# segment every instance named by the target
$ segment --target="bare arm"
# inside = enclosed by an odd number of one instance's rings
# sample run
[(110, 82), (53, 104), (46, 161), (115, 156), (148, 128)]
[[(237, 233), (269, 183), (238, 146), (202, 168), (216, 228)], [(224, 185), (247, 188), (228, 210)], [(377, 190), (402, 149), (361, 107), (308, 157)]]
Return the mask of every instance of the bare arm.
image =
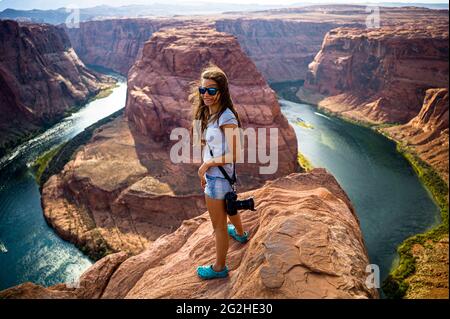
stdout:
[(214, 166), (221, 166), (228, 163), (233, 163), (238, 161), (240, 157), (241, 150), (240, 139), (240, 134), (238, 126), (235, 124), (225, 124), (221, 126), (225, 134), (225, 137), (228, 148), (231, 151), (223, 155), (216, 157), (210, 159), (204, 163), (207, 168)]

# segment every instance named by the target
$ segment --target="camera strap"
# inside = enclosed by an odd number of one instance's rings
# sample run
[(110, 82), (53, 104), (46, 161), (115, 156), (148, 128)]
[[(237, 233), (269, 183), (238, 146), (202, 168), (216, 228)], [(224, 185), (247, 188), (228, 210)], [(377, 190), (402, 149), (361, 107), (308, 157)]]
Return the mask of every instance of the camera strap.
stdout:
[[(232, 187), (234, 191), (235, 189), (234, 183), (235, 184), (236, 182), (236, 178), (235, 165), (233, 162), (233, 175), (231, 179), (223, 166), (218, 166), (219, 169), (230, 184)], [(212, 151), (207, 142), (206, 143), (207, 145), (212, 158), (214, 158), (213, 152)]]

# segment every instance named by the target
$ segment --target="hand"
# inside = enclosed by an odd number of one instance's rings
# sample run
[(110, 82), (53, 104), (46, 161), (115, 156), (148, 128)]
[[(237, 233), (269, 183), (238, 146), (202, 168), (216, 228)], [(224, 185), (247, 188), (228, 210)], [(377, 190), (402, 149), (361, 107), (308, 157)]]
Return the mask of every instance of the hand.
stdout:
[(204, 178), (204, 176), (206, 172), (209, 168), (209, 164), (208, 166), (207, 162), (205, 162), (199, 167), (198, 171), (198, 175), (200, 178)]
[(203, 178), (200, 178), (202, 188), (205, 189), (206, 184), (206, 180), (205, 177), (201, 177)]
[(204, 176), (206, 172), (209, 167), (206, 163), (203, 163), (200, 167), (198, 171), (198, 175), (199, 175), (202, 188), (204, 189), (206, 185), (206, 181), (205, 176)]

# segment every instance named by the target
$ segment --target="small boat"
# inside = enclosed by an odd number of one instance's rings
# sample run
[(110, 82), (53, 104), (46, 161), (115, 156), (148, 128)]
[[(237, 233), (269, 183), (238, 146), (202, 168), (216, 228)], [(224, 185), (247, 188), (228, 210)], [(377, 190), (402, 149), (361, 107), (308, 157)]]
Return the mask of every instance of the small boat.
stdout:
[(0, 243), (0, 253), (7, 253), (8, 251), (5, 245), (1, 242)]
[(294, 123), (299, 126), (304, 128), (311, 129), (313, 128), (313, 126), (305, 121), (299, 117), (297, 117), (296, 121)]

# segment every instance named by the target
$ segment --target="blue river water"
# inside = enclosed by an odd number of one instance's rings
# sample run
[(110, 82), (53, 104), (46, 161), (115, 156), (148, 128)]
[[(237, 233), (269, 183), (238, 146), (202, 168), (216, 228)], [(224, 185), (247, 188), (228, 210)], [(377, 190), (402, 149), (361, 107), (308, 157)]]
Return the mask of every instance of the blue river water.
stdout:
[(70, 139), (90, 125), (124, 107), (126, 96), (126, 79), (117, 74), (108, 73), (118, 79), (118, 85), (108, 97), (92, 101), (76, 112), (40, 135), (14, 149), (11, 153), (0, 159), (0, 290), (29, 281), (46, 286), (62, 282), (72, 284), (92, 264), (91, 260), (83, 254), (73, 245), (61, 239), (45, 221), (41, 207), (39, 187), (29, 166), (40, 154)]
[[(280, 104), (282, 112), (294, 128), (297, 136), (299, 151), (316, 167), (323, 167), (333, 174), (348, 195), (356, 209), (371, 263), (377, 265), (380, 271), (380, 281), (386, 278), (392, 266), (398, 261), (396, 250), (397, 246), (410, 236), (424, 231), (437, 224), (440, 218), (439, 209), (428, 192), (422, 184), (406, 159), (396, 151), (395, 144), (383, 136), (366, 127), (362, 127), (322, 113), (313, 106), (280, 99)], [(297, 121), (313, 126), (297, 125)]]

